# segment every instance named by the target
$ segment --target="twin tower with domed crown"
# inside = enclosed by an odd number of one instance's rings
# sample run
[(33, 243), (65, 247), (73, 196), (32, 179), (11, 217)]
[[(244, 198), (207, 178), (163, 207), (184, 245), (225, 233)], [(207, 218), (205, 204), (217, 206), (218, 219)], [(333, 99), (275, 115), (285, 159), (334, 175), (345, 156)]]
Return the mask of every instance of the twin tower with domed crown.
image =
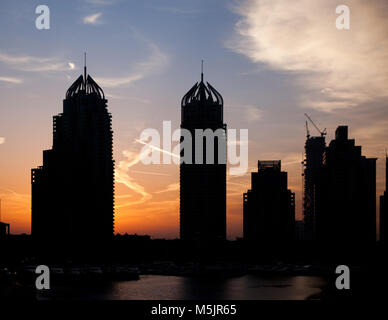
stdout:
[[(36, 241), (63, 246), (93, 245), (97, 242), (108, 242), (114, 234), (114, 179), (113, 136), (111, 115), (108, 111), (104, 92), (87, 72), (85, 67), (84, 73), (69, 88), (63, 101), (63, 112), (53, 117), (53, 149), (43, 151), (43, 165), (32, 170), (32, 236)], [(193, 139), (191, 154), (195, 158), (195, 146), (199, 143), (203, 143), (203, 151), (202, 155), (205, 159), (210, 146), (215, 157), (214, 163), (180, 163), (180, 237), (184, 242), (200, 245), (226, 240), (226, 163), (217, 157), (220, 146), (226, 153), (226, 138), (210, 145), (208, 141), (197, 141)], [(181, 127), (193, 133), (197, 129), (223, 130), (226, 137), (226, 125), (223, 121), (223, 98), (213, 86), (204, 82), (202, 72), (201, 81), (192, 87), (183, 98), (181, 104)]]

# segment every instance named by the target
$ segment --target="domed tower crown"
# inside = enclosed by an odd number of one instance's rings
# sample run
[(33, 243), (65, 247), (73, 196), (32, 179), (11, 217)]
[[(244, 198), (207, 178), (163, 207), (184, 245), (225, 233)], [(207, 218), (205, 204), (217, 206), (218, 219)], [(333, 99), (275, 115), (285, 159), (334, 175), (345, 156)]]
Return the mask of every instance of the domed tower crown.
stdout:
[(96, 83), (90, 75), (87, 75), (86, 60), (86, 52), (85, 55), (84, 75), (80, 75), (77, 79), (69, 88), (66, 93), (66, 99), (74, 97), (81, 94), (82, 95), (96, 94), (100, 99), (105, 99), (105, 96), (103, 91), (100, 86)]
[(220, 93), (212, 86), (211, 86), (209, 82), (204, 83), (203, 76), (203, 60), (202, 65), (201, 79), (200, 83), (197, 82), (184, 96), (181, 102), (181, 106), (184, 107), (191, 104), (195, 104), (199, 103), (203, 104), (223, 106), (223, 99)]

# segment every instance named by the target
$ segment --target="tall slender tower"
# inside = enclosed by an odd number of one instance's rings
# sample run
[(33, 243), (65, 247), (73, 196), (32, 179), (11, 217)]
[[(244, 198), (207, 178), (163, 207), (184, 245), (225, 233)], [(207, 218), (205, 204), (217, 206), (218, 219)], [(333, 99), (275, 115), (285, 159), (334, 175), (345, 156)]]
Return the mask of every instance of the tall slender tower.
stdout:
[(103, 242), (108, 240), (112, 237), (114, 229), (114, 172), (113, 147), (113, 134), (111, 126), (111, 115), (107, 109), (107, 102), (103, 91), (87, 72), (85, 63), (84, 73), (68, 89), (63, 104), (63, 113), (53, 117), (53, 149), (43, 151), (43, 166), (32, 170), (32, 235), (34, 239), (65, 244), (80, 244), (99, 241)]
[(314, 136), (312, 137), (308, 134), (305, 146), (305, 161), (303, 162), (304, 166), (304, 194), (303, 198), (304, 222), (304, 240), (315, 240), (316, 201), (316, 194), (320, 176), (323, 165), (323, 158), (326, 144), (325, 143), (325, 136)]
[[(180, 156), (189, 161), (184, 160), (180, 167), (180, 236), (182, 240), (200, 245), (217, 242), (226, 238), (226, 126), (223, 122), (223, 97), (208, 83), (204, 83), (202, 70), (201, 81), (196, 83), (186, 94), (181, 101), (181, 129), (189, 133), (192, 138), (190, 150), (184, 149)], [(208, 157), (212, 152), (214, 156), (213, 161)], [(182, 143), (186, 142), (184, 137), (182, 135)]]

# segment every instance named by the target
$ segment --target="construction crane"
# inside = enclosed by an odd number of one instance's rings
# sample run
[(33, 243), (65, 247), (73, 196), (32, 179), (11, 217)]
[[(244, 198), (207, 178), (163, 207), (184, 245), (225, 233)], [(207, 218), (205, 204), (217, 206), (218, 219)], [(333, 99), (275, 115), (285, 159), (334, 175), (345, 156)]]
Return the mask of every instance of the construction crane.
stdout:
[[(323, 137), (327, 134), (326, 127), (322, 132), (313, 121), (308, 115), (309, 114), (304, 113), (306, 114), (304, 114), (307, 118), (312, 124), (321, 135)], [(307, 120), (306, 122), (306, 127), (308, 131), (307, 124)], [(309, 135), (309, 133), (307, 130), (307, 134)]]
[(306, 134), (308, 140), (310, 138), (310, 134), (308, 126), (308, 123), (306, 119), (305, 125), (306, 129)]

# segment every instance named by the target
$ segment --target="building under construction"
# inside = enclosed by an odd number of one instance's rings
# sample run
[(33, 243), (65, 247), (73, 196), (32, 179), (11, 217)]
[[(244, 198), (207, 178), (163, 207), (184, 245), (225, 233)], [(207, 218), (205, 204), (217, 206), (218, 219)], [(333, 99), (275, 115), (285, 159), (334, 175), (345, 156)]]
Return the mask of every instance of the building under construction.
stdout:
[(315, 240), (315, 227), (316, 205), (316, 192), (323, 163), (323, 157), (326, 145), (325, 141), (326, 129), (322, 131), (319, 129), (307, 114), (305, 114), (306, 116), (314, 126), (320, 134), (320, 136), (310, 136), (307, 120), (306, 124), (307, 137), (305, 145), (305, 158), (303, 162), (304, 168), (303, 172), (304, 180), (303, 210), (304, 216), (304, 234), (303, 238), (306, 240)]

